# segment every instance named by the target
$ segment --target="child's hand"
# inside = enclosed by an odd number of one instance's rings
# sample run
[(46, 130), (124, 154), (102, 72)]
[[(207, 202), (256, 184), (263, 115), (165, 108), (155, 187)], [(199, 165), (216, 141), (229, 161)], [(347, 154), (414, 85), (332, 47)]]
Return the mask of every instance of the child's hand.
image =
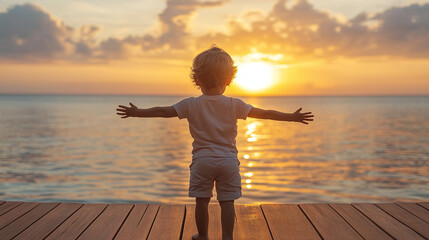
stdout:
[(305, 121), (313, 121), (313, 119), (314, 115), (310, 115), (311, 113), (312, 112), (301, 113), (299, 112), (303, 109), (301, 108), (297, 109), (292, 115), (293, 117), (293, 121), (300, 122), (304, 124), (308, 124), (309, 123)]
[(122, 115), (121, 119), (122, 118), (135, 117), (137, 117), (138, 108), (133, 104), (131, 102), (129, 103), (131, 107), (127, 107), (122, 105), (119, 105), (119, 108), (115, 109), (117, 110), (117, 115)]

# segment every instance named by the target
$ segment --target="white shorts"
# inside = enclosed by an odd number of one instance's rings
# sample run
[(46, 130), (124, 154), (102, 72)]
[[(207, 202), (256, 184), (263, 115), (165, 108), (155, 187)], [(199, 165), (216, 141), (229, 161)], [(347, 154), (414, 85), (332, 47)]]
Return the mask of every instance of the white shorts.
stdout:
[(240, 162), (237, 158), (225, 157), (200, 157), (193, 159), (190, 169), (189, 197), (205, 198), (209, 198), (213, 196), (214, 181), (216, 184), (217, 200), (222, 201), (236, 200), (242, 196), (241, 189), (241, 177), (239, 171), (239, 166)]

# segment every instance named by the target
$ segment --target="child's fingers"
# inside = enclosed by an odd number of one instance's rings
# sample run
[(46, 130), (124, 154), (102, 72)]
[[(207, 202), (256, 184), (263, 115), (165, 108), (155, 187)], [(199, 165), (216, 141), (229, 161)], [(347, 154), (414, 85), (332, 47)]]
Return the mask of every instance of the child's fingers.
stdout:
[(126, 109), (130, 108), (129, 107), (123, 106), (124, 105), (119, 105), (119, 107)]
[(128, 115), (125, 113), (117, 113), (117, 115)]
[(136, 107), (135, 105), (130, 102), (129, 104), (131, 105), (129, 106)]
[(306, 114), (311, 114), (313, 112), (306, 112), (301, 114), (308, 115)]
[(121, 109), (119, 108), (115, 110), (122, 112), (126, 112), (126, 109)]
[(123, 118), (128, 118), (130, 116), (122, 116), (124, 117), (120, 117)]

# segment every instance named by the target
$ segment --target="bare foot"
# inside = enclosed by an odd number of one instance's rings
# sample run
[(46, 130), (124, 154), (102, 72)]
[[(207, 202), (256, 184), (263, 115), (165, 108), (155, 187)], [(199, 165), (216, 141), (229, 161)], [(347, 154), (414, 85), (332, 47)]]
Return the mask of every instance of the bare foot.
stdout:
[(208, 237), (200, 237), (198, 233), (197, 233), (192, 236), (192, 240), (208, 240)]

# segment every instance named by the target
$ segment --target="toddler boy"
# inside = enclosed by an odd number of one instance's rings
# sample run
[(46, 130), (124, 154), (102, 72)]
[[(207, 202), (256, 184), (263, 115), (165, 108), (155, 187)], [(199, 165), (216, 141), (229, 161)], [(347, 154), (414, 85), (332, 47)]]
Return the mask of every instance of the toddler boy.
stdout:
[(237, 69), (230, 55), (220, 48), (214, 46), (196, 56), (193, 62), (191, 77), (195, 85), (201, 89), (202, 96), (186, 98), (171, 106), (140, 109), (131, 103), (129, 108), (120, 104), (116, 113), (124, 118), (131, 117), (177, 117), (181, 119), (186, 118), (189, 123), (190, 132), (193, 139), (192, 162), (190, 166), (190, 173), (189, 196), (196, 198), (195, 217), (198, 233), (191, 238), (203, 240), (208, 239), (208, 206), (214, 185), (216, 183), (217, 198), (221, 207), (222, 239), (233, 239), (234, 219), (235, 219), (234, 200), (241, 198), (241, 179), (239, 171), (239, 162), (237, 158), (236, 138), (237, 134), (237, 119), (253, 118), (300, 122), (306, 124), (314, 119), (310, 112), (301, 113), (301, 108), (293, 113), (284, 113), (272, 110), (266, 110), (254, 107), (237, 98), (227, 97), (223, 95), (226, 88), (231, 82), (235, 76)]

